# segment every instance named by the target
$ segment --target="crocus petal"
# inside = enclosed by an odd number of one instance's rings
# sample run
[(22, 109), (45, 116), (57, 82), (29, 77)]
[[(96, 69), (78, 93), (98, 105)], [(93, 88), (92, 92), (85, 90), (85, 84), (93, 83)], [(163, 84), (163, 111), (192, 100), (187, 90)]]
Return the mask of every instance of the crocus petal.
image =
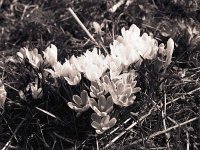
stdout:
[(101, 95), (98, 100), (98, 106), (101, 112), (102, 111), (103, 111), (106, 103), (106, 99), (104, 95)]
[(99, 130), (101, 129), (101, 125), (97, 122), (95, 121), (94, 120), (91, 124), (92, 127)]
[(96, 113), (97, 115), (102, 117), (107, 115), (107, 113), (105, 112), (101, 112), (97, 107), (93, 106), (92, 108)]
[(91, 99), (93, 98), (89, 99), (89, 104), (92, 109), (93, 106), (98, 107), (98, 106), (97, 102), (93, 99)]
[(109, 122), (110, 118), (110, 116), (108, 115), (104, 117), (103, 117), (101, 121), (101, 123), (105, 125), (106, 124)]
[(69, 102), (67, 103), (70, 108), (78, 112), (81, 112), (83, 109), (84, 108), (80, 107), (77, 105), (71, 102)]
[(116, 118), (112, 118), (107, 125), (107, 127), (108, 125), (110, 129), (111, 128), (115, 125), (117, 121)]
[(73, 95), (73, 100), (80, 108), (82, 104), (82, 102), (81, 98), (77, 95)]
[(99, 134), (103, 134), (104, 131), (102, 129), (100, 130), (96, 130), (96, 133)]
[(92, 120), (97, 122), (100, 123), (101, 123), (101, 117), (99, 116), (95, 113), (94, 112), (91, 116), (91, 118)]
[(85, 105), (87, 104), (85, 103), (87, 103), (89, 98), (88, 95), (87, 91), (83, 90), (81, 93), (82, 104)]
[(132, 94), (133, 94), (137, 93), (142, 90), (141, 89), (140, 87), (136, 87), (132, 90)]
[(110, 95), (107, 99), (107, 101), (104, 109), (105, 109), (106, 112), (109, 113), (113, 110), (113, 101), (111, 96)]

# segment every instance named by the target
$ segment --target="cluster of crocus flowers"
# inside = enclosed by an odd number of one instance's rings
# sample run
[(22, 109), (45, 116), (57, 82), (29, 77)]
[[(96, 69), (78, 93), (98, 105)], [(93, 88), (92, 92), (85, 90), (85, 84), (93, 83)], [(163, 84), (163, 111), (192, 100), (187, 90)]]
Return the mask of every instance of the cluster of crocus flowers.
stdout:
[(74, 65), (79, 72), (83, 73), (88, 80), (93, 81), (99, 80), (100, 78), (107, 69), (108, 67), (105, 56), (99, 52), (99, 55), (97, 48), (94, 48), (93, 51), (87, 51), (82, 55), (76, 58), (77, 57), (72, 56), (72, 64), (74, 64)]
[(124, 29), (126, 28), (122, 28), (122, 36), (118, 36), (110, 46), (111, 54), (105, 57), (101, 54), (97, 54), (97, 49), (95, 49), (91, 52), (88, 51), (83, 55), (77, 58), (73, 57), (73, 62), (80, 72), (84, 73), (85, 77), (91, 81), (90, 92), (91, 98), (88, 99), (90, 108), (93, 109), (94, 112), (91, 117), (92, 121), (91, 126), (96, 129), (96, 133), (101, 134), (112, 127), (116, 124), (117, 120), (116, 118), (111, 118), (112, 110), (114, 109), (114, 105), (125, 107), (129, 106), (133, 104), (136, 98), (135, 94), (139, 92), (141, 89), (140, 87), (136, 87), (137, 82), (136, 80), (137, 74), (135, 70), (130, 70), (129, 66), (133, 64), (136, 68), (140, 67), (141, 62), (145, 59), (154, 60), (159, 56), (159, 60), (157, 64), (158, 66), (160, 61), (165, 64), (161, 67), (166, 67), (170, 64), (174, 47), (174, 43), (172, 39), (169, 39), (167, 43), (167, 48), (164, 48), (164, 43), (158, 46), (158, 42), (153, 38), (146, 33), (145, 33), (140, 36), (140, 30), (137, 26), (133, 24), (128, 31)]
[[(88, 50), (80, 56), (76, 57), (74, 55), (68, 60), (66, 58), (64, 64), (57, 60), (57, 50), (56, 46), (52, 44), (43, 51), (43, 55), (39, 54), (37, 48), (30, 51), (26, 48), (21, 49), (17, 54), (22, 62), (26, 58), (33, 67), (38, 68), (42, 66), (43, 70), (49, 73), (54, 78), (59, 78), (61, 77), (65, 79), (69, 85), (78, 85), (82, 78), (82, 75), (90, 81), (90, 87), (87, 91), (83, 90), (80, 94), (80, 96), (76, 95), (72, 96), (72, 102), (68, 102), (68, 106), (79, 114), (91, 108), (94, 112), (91, 117), (92, 121), (91, 125), (95, 128), (97, 133), (101, 134), (115, 125), (117, 121), (116, 117), (111, 118), (115, 104), (121, 107), (126, 107), (132, 105), (136, 98), (136, 93), (140, 92), (141, 88), (136, 86), (137, 83), (136, 78), (138, 74), (136, 70), (131, 69), (130, 65), (134, 65), (136, 68), (140, 67), (141, 62), (145, 59), (152, 60), (152, 59), (156, 60), (157, 70), (159, 71), (161, 67), (166, 67), (171, 63), (172, 55), (174, 48), (174, 43), (172, 39), (168, 39), (167, 45), (166, 49), (163, 43), (159, 45), (156, 39), (146, 33), (140, 34), (140, 29), (134, 23), (128, 30), (122, 29), (121, 31), (122, 35), (117, 37), (110, 46), (110, 51), (111, 53), (105, 56), (96, 48), (91, 51)], [(33, 98), (40, 98), (41, 96), (42, 89), (38, 87), (37, 83), (31, 85), (31, 89)]]
[[(90, 97), (88, 100), (90, 108), (94, 111), (92, 119), (92, 124), (90, 125), (96, 129), (96, 133), (101, 134), (115, 125), (117, 119), (113, 117), (114, 118), (110, 119), (114, 106), (114, 104), (118, 105), (122, 107), (130, 106), (134, 101), (136, 97), (135, 94), (140, 91), (140, 88), (136, 86), (137, 81), (135, 80), (137, 76), (136, 72), (135, 71), (131, 71), (128, 73), (123, 73), (119, 75), (112, 79), (109, 78), (109, 75), (106, 74), (100, 78), (100, 80), (93, 81), (91, 82), (90, 91)], [(70, 107), (76, 111), (76, 110), (75, 106), (74, 108)], [(67, 104), (69, 105), (71, 102)], [(87, 106), (85, 102), (85, 106)]]
[[(150, 36), (146, 33), (143, 33), (140, 37), (140, 29), (134, 24), (127, 30), (126, 31), (124, 27), (121, 31), (122, 35), (123, 36), (119, 36), (114, 40), (113, 44), (110, 44), (111, 53), (112, 57), (116, 58), (117, 60), (121, 62), (121, 63), (126, 69), (129, 65), (134, 64), (138, 66), (136, 67), (139, 67), (143, 59), (150, 59), (148, 60), (155, 59), (157, 56), (159, 48), (157, 40)], [(171, 59), (174, 48), (174, 43), (172, 39), (169, 39), (167, 46), (168, 48), (166, 49), (168, 56), (169, 60), (167, 61), (168, 63)]]

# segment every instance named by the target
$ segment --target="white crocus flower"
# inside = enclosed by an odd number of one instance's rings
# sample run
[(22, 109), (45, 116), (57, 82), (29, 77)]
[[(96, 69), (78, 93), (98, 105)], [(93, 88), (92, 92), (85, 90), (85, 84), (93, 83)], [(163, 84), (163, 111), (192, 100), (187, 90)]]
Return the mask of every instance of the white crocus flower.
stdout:
[(38, 49), (34, 49), (31, 51), (26, 50), (26, 55), (31, 65), (32, 64), (34, 67), (39, 68), (39, 66), (43, 63), (43, 59), (41, 55), (39, 54), (38, 53)]
[(92, 65), (88, 65), (89, 69), (87, 69), (85, 73), (85, 77), (91, 81), (94, 81), (99, 80), (100, 76), (101, 78), (102, 73), (101, 68), (97, 68), (99, 67), (95, 65), (90, 64)]
[(17, 51), (17, 55), (19, 58), (21, 63), (22, 62), (23, 62), (26, 57), (26, 50), (28, 50), (28, 49), (24, 47), (25, 48), (21, 48), (19, 51), (18, 53)]
[(101, 95), (98, 100), (98, 103), (95, 99), (91, 98), (89, 100), (89, 104), (91, 108), (95, 111), (97, 115), (103, 117), (107, 115), (113, 110), (113, 101), (111, 96), (110, 95), (107, 99), (104, 95)]
[(75, 68), (73, 64), (70, 64), (70, 61), (66, 59), (64, 64), (63, 65), (59, 62), (57, 62), (51, 67), (53, 67), (53, 71), (52, 69), (43, 69), (48, 72), (52, 75), (53, 78), (64, 77), (67, 82), (71, 85), (75, 85), (79, 83), (81, 79), (81, 75), (79, 71)]
[(78, 57), (76, 57), (73, 55), (70, 59), (70, 63), (74, 65), (75, 68), (80, 72), (84, 73), (87, 67), (87, 63), (86, 58), (84, 55), (82, 55)]
[(60, 62), (56, 62), (52, 67), (53, 67), (53, 71), (52, 69), (43, 69), (48, 72), (52, 75), (53, 78), (57, 78), (62, 76), (63, 70), (63, 66)]
[(166, 69), (169, 65), (171, 62), (172, 56), (174, 49), (174, 43), (173, 39), (170, 38), (167, 42), (167, 46), (165, 49), (165, 46), (162, 42), (159, 46), (158, 50), (158, 54), (157, 59), (155, 65), (155, 70), (159, 72), (162, 69), (160, 68), (164, 68)]
[(20, 59), (20, 61), (22, 61), (26, 58), (27, 58), (30, 64), (34, 67), (39, 68), (42, 63), (43, 63), (43, 59), (42, 56), (38, 53), (38, 49), (36, 49), (36, 48), (30, 51), (26, 48), (21, 48), (19, 52), (17, 52), (17, 54)]
[(130, 43), (126, 42), (121, 36), (117, 38), (118, 39), (114, 41), (113, 45), (110, 45), (111, 53), (112, 57), (114, 57), (119, 61), (121, 62), (123, 66), (125, 66), (126, 69), (130, 64), (137, 62), (140, 58), (140, 54), (139, 56), (137, 49), (139, 48), (135, 47), (134, 49), (133, 44), (133, 42), (128, 42)]
[(69, 102), (67, 103), (69, 107), (79, 113), (86, 111), (89, 109), (89, 100), (93, 98), (91, 98), (89, 97), (87, 91), (84, 90), (82, 91), (80, 96), (76, 95), (73, 95), (73, 99), (72, 97), (73, 102)]
[(112, 79), (119, 75), (122, 71), (123, 67), (121, 63), (121, 61), (120, 61), (115, 57), (113, 57), (109, 55), (106, 56), (106, 61), (108, 65), (110, 76), (111, 80)]
[(96, 113), (93, 113), (91, 116), (92, 121), (91, 125), (94, 129), (95, 128), (97, 134), (101, 134), (105, 132), (107, 130), (111, 128), (115, 125), (117, 121), (116, 118), (115, 118), (110, 119), (112, 118), (108, 115), (107, 115), (103, 117), (98, 116)]
[(43, 52), (46, 63), (52, 66), (56, 63), (57, 63), (57, 47), (55, 45), (51, 44), (51, 45), (47, 47), (45, 51)]
[(68, 60), (67, 59), (63, 65), (62, 71), (62, 75), (68, 83), (68, 84), (72, 85), (76, 85), (80, 82), (81, 78), (81, 75), (79, 71), (75, 68), (73, 64), (70, 64), (70, 61)]
[(35, 82), (36, 83), (32, 83), (31, 82), (30, 87), (32, 94), (33, 99), (39, 99), (43, 96), (43, 92), (41, 86), (39, 89), (38, 80), (36, 77)]
[(98, 55), (97, 50), (95, 47), (92, 52), (88, 51), (85, 54), (86, 59), (87, 63), (87, 68), (85, 74), (86, 77), (91, 81), (99, 80), (100, 78), (107, 69), (108, 67), (108, 65), (107, 65), (105, 57), (101, 54), (99, 54)]
[(120, 61), (125, 67), (126, 68), (131, 64), (136, 63), (139, 61), (141, 62), (143, 58), (146, 59), (154, 59), (157, 53), (158, 49), (157, 43), (155, 39), (145, 33), (141, 36), (140, 35), (140, 30), (137, 26), (133, 24), (129, 29), (130, 30), (125, 30), (125, 28), (122, 28), (121, 32), (122, 34), (122, 36), (118, 36), (116, 40), (114, 40), (113, 44), (110, 45), (111, 53), (112, 57), (116, 57), (116, 59)]
[(72, 56), (71, 60), (70, 58), (70, 63), (73, 64), (76, 69), (80, 72), (84, 73), (85, 76), (88, 80), (93, 81), (99, 80), (100, 78), (107, 69), (108, 67), (105, 57), (101, 54), (98, 54), (97, 50), (95, 47), (92, 52), (90, 51), (86, 51), (83, 56), (82, 54), (81, 56), (76, 58), (77, 57)]

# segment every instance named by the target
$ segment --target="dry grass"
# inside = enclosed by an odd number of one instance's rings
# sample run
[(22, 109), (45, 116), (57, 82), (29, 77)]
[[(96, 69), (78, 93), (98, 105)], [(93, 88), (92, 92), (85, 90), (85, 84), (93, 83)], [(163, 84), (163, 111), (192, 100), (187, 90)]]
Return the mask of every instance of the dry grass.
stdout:
[[(169, 0), (152, 0), (141, 1), (137, 0), (133, 2), (128, 6), (122, 4), (113, 14), (108, 11), (117, 1), (76, 0), (61, 1), (57, 0), (48, 2), (40, 0), (30, 1), (23, 0), (15, 1), (0, 0), (0, 60), (6, 64), (4, 66), (0, 65), (1, 69), (1, 76), (4, 82), (8, 95), (5, 105), (5, 111), (0, 114), (0, 148), (5, 149), (108, 149), (179, 149), (196, 150), (200, 149), (200, 83), (199, 79), (200, 73), (200, 20), (199, 16), (200, 12), (200, 3), (195, 0)], [(33, 48), (37, 47), (41, 53), (51, 42), (58, 47), (59, 60), (63, 61), (73, 55), (79, 55), (88, 49), (92, 49), (96, 45), (86, 34), (75, 20), (68, 10), (71, 7), (98, 43), (101, 43), (98, 35), (94, 33), (92, 22), (104, 23), (102, 36), (105, 42), (101, 44), (109, 51), (109, 45), (116, 36), (120, 34), (121, 27), (128, 27), (133, 23), (140, 27), (143, 32), (153, 33), (159, 42), (166, 42), (169, 37), (173, 38), (176, 44), (172, 63), (167, 69), (157, 73), (153, 71), (153, 64), (145, 61), (139, 71), (138, 83), (142, 89), (141, 93), (137, 95), (137, 99), (133, 105), (125, 109), (115, 108), (115, 115), (118, 120), (117, 124), (109, 131), (98, 137), (90, 126), (91, 121), (90, 118), (91, 110), (78, 117), (66, 104), (74, 94), (80, 93), (81, 89), (87, 88), (87, 81), (83, 80), (78, 86), (72, 87), (67, 86), (61, 78), (56, 85), (52, 85), (53, 81), (40, 80), (44, 91), (44, 95), (43, 99), (36, 100), (32, 99), (30, 92), (24, 90), (27, 84), (34, 80), (39, 71), (31, 69), (31, 64), (15, 64), (7, 61), (10, 56), (14, 55), (21, 47), (25, 46)]]

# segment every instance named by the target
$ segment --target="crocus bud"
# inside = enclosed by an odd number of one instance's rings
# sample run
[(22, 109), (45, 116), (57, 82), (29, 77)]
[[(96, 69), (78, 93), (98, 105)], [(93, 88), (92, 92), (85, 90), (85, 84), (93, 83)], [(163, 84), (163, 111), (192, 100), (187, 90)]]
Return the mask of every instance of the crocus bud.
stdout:
[(165, 67), (167, 67), (171, 62), (172, 56), (174, 49), (174, 43), (173, 39), (170, 38), (167, 42), (166, 55), (167, 55), (166, 58), (166, 62)]
[(95, 30), (95, 32), (100, 34), (102, 31), (101, 32), (101, 27), (99, 23), (95, 22), (93, 22), (93, 26)]
[[(4, 104), (5, 103), (6, 97), (7, 96), (7, 92), (5, 91), (4, 85), (2, 83), (0, 83), (1, 85), (0, 85), (0, 108), (3, 108)], [(0, 81), (1, 82), (1, 81)]]

